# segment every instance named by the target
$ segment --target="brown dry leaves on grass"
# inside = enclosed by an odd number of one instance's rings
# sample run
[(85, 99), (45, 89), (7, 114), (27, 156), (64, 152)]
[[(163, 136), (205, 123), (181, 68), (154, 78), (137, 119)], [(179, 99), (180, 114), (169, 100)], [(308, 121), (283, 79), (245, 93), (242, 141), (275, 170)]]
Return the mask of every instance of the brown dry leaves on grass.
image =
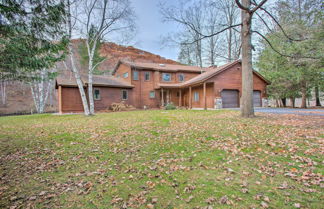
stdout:
[(50, 116), (44, 119), (25, 120), (14, 127), (0, 121), (3, 138), (0, 142), (6, 149), (1, 149), (0, 162), (0, 207), (24, 208), (31, 207), (82, 207), (93, 208), (106, 206), (118, 208), (161, 208), (170, 207), (184, 208), (255, 207), (259, 208), (284, 207), (300, 208), (311, 202), (315, 206), (320, 205), (319, 198), (323, 191), (323, 158), (324, 150), (323, 135), (324, 119), (307, 116), (260, 114), (254, 119), (241, 119), (237, 112), (165, 111), (142, 112), (102, 114), (91, 118), (76, 116), (62, 118)]

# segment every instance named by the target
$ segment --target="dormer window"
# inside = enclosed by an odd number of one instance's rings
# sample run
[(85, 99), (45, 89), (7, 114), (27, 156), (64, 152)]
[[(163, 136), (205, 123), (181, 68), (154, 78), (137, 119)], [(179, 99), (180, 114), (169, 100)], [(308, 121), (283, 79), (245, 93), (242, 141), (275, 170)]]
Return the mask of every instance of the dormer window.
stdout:
[(171, 80), (171, 74), (169, 73), (162, 73), (162, 80), (168, 82), (172, 81)]

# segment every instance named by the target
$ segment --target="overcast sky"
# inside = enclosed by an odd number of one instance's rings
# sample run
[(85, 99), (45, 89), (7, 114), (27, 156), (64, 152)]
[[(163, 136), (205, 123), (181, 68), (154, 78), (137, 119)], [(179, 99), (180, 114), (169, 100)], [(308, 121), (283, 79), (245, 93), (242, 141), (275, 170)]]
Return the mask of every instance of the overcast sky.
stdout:
[(138, 42), (134, 46), (141, 49), (161, 56), (167, 58), (175, 60), (177, 59), (177, 49), (175, 48), (171, 49), (166, 47), (162, 48), (160, 41), (161, 41), (161, 36), (165, 35), (172, 31), (176, 29), (176, 25), (171, 23), (163, 23), (161, 14), (160, 14), (158, 6), (159, 0), (131, 0), (136, 14), (137, 15), (137, 19), (138, 33), (135, 39)]

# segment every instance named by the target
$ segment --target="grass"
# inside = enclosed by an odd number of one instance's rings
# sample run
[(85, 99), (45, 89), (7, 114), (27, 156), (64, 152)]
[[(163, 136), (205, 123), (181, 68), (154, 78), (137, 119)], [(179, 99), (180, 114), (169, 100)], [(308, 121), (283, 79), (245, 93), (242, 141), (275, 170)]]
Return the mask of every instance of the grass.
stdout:
[(203, 208), (209, 206), (216, 208), (322, 208), (324, 204), (323, 187), (323, 139), (323, 119), (309, 116), (275, 115), (259, 114), (256, 118), (248, 119), (240, 118), (237, 111), (207, 111), (165, 110), (163, 111), (141, 111), (110, 113), (105, 113), (90, 117), (79, 115), (71, 115), (57, 116), (51, 115), (13, 116), (0, 118), (0, 208), (23, 208), (29, 207), (42, 208)]

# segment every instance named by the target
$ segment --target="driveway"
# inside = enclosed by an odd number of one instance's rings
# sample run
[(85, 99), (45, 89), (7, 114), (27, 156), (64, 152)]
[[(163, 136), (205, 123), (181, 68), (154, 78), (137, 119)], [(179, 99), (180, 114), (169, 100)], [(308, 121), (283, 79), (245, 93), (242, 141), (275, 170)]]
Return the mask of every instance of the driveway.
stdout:
[(320, 116), (324, 116), (324, 109), (308, 109), (290, 108), (254, 108), (255, 112), (269, 113), (278, 114), (290, 114), (303, 115)]

